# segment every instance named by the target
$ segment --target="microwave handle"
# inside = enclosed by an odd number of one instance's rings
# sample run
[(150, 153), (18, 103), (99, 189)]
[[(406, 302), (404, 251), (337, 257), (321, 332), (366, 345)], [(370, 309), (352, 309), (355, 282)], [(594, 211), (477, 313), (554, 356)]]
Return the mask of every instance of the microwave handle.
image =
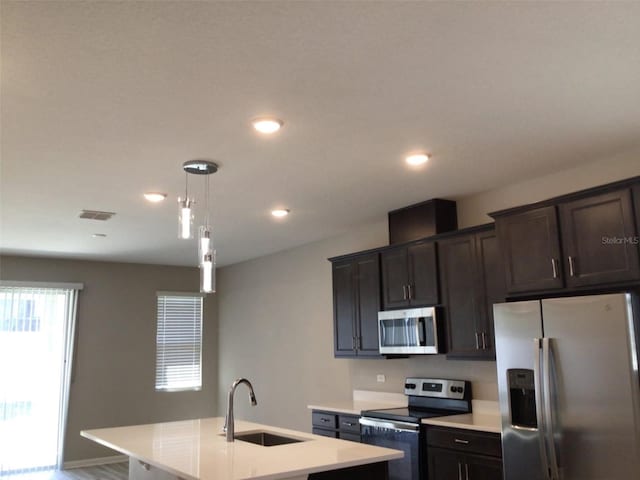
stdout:
[(426, 325), (425, 318), (423, 317), (419, 317), (417, 323), (418, 333), (419, 345), (421, 346), (425, 346), (426, 344)]

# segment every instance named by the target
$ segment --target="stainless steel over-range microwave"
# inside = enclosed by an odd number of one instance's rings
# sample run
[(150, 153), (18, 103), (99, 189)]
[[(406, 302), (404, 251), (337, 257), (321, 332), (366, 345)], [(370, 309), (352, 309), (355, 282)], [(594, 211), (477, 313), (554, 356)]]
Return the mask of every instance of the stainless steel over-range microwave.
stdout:
[(410, 309), (389, 311), (382, 311), (378, 313), (379, 344), (379, 350), (381, 354), (400, 354), (404, 355), (413, 354), (433, 354), (442, 353), (440, 347), (436, 306)]

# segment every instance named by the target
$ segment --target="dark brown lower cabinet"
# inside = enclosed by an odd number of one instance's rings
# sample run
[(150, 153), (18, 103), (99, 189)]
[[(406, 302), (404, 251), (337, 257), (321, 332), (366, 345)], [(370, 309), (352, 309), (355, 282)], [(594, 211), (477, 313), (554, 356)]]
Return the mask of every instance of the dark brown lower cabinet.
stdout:
[(359, 415), (354, 415), (346, 413), (341, 413), (317, 410), (312, 410), (312, 432), (313, 434), (336, 438), (357, 442), (361, 442), (360, 432)]
[(469, 432), (464, 430), (440, 427), (427, 427), (427, 450), (428, 476), (429, 480), (503, 480), (500, 441), (499, 434), (480, 432)]
[(388, 462), (381, 462), (339, 469), (330, 471), (314, 473), (309, 474), (308, 480), (389, 480), (388, 467)]
[(501, 460), (496, 458), (477, 455), (459, 453), (455, 451), (436, 448), (429, 448), (428, 452), (429, 470), (429, 480), (502, 480), (502, 464)]

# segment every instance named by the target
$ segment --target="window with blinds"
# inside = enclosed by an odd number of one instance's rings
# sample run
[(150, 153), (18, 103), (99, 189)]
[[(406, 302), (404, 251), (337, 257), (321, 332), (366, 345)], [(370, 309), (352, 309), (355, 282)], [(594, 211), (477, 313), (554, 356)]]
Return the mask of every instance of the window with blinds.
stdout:
[(202, 295), (193, 293), (182, 293), (158, 292), (157, 297), (156, 376), (155, 389), (165, 391), (197, 390), (201, 388), (202, 319)]

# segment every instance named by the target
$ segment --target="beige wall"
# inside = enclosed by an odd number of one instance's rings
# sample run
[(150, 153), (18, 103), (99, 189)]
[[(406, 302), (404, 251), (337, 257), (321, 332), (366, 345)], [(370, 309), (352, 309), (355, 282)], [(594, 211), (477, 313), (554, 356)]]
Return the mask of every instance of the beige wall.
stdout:
[[(310, 414), (305, 407), (308, 403), (349, 398), (353, 389), (364, 389), (400, 392), (405, 376), (416, 375), (471, 379), (475, 398), (497, 400), (495, 362), (448, 361), (441, 356), (424, 356), (398, 360), (354, 360), (333, 358), (332, 306), (330, 257), (387, 244), (387, 225), (383, 215), (379, 223), (354, 229), (343, 236), (318, 242), (283, 252), (223, 268), (219, 276), (219, 413), (223, 413), (226, 402), (226, 391), (235, 377), (244, 376), (254, 382), (259, 406), (251, 408), (244, 392), (238, 392), (236, 403), (237, 417), (303, 430), (310, 429)], [(640, 174), (640, 151), (626, 154), (504, 188), (458, 199), (458, 213), (461, 227), (490, 222), (487, 212), (531, 202)], [(386, 375), (386, 383), (376, 383), (376, 374)]]
[(490, 191), (457, 199), (459, 228), (463, 228), (492, 221), (487, 213), (524, 204), (532, 203), (568, 193), (640, 175), (640, 150), (621, 153), (598, 161), (585, 164), (578, 167), (551, 174)]
[(78, 432), (83, 429), (144, 423), (210, 416), (216, 411), (217, 367), (217, 334), (216, 301), (214, 296), (207, 296), (204, 306), (203, 339), (203, 389), (198, 392), (156, 392), (154, 388), (155, 373), (156, 291), (198, 291), (199, 276), (196, 268), (174, 267), (4, 256), (0, 258), (0, 279), (7, 280), (69, 282), (80, 282), (85, 284), (78, 301), (78, 339), (74, 382), (71, 387), (68, 423), (66, 436), (65, 462), (112, 455), (116, 453), (81, 437)]

